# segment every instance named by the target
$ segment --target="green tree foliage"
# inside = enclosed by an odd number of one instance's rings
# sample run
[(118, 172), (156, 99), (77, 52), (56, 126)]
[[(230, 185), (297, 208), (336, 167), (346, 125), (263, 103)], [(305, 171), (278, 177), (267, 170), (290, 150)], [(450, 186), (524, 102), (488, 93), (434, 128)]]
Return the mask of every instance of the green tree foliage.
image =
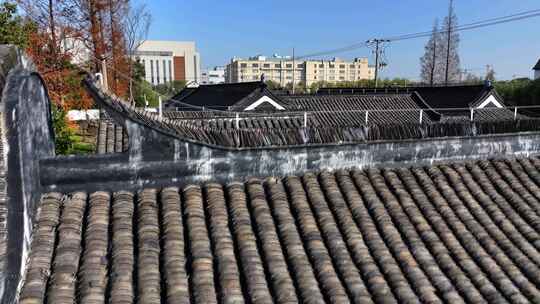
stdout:
[(265, 83), (266, 84), (268, 89), (273, 90), (277, 90), (282, 89), (281, 86), (278, 82), (271, 80), (266, 80)]
[[(534, 81), (527, 78), (521, 78), (508, 81), (500, 81), (493, 83), (497, 91), (504, 99), (506, 104), (512, 106), (540, 106), (540, 79), (534, 80)], [(540, 109), (535, 109), (535, 111), (540, 113)]]
[(186, 81), (182, 80), (175, 80), (170, 83), (159, 84), (153, 88), (160, 94), (163, 95), (167, 99), (171, 98), (172, 97), (182, 90), (182, 89), (186, 87)]
[[(351, 81), (329, 82), (323, 81), (312, 83), (309, 88), (311, 93), (315, 92), (320, 88), (375, 88), (375, 80), (359, 80), (357, 81)], [(391, 79), (388, 78), (384, 79), (379, 79), (379, 88), (390, 87), (394, 87), (411, 86), (417, 84), (405, 78), (395, 78)]]
[(53, 126), (55, 135), (55, 146), (56, 154), (69, 154), (72, 146), (71, 137), (73, 134), (72, 130), (68, 126), (66, 118), (66, 111), (52, 103), (51, 105)]
[(150, 107), (157, 107), (159, 102), (158, 101), (158, 93), (154, 92), (151, 84), (146, 81), (144, 75), (145, 75), (144, 66), (139, 62), (134, 62), (134, 72), (133, 76), (134, 82), (133, 94), (134, 102), (137, 107), (144, 107), (147, 105)]
[(81, 137), (76, 135), (74, 129), (68, 125), (67, 118), (67, 111), (60, 107), (52, 103), (51, 107), (53, 127), (55, 135), (55, 151), (57, 155), (82, 154), (95, 152), (95, 145), (84, 143)]
[(27, 47), (29, 36), (28, 38), (28, 34), (33, 28), (32, 24), (24, 21), (21, 17), (17, 15), (17, 5), (9, 1), (6, 1), (0, 4), (0, 44), (13, 44), (23, 48)]

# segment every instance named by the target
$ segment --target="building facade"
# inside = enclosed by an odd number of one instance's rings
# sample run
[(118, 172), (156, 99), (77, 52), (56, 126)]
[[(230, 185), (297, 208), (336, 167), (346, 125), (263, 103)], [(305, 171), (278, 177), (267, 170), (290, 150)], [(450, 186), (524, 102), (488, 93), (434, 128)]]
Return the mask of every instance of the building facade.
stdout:
[(226, 82), (231, 83), (248, 82), (260, 80), (263, 74), (266, 80), (271, 80), (276, 82), (283, 86), (293, 82), (293, 78), (296, 83), (305, 83), (307, 87), (314, 83), (322, 81), (333, 82), (353, 81), (374, 79), (374, 67), (369, 66), (367, 58), (357, 58), (352, 61), (346, 61), (336, 58), (332, 60), (320, 60), (294, 61), (289, 57), (285, 57), (281, 58), (277, 57), (268, 58), (264, 56), (257, 56), (246, 59), (233, 58), (226, 68)]
[(210, 70), (203, 71), (201, 75), (201, 80), (200, 84), (218, 84), (225, 83), (225, 67), (221, 66), (217, 66)]
[(159, 41), (147, 40), (140, 45), (135, 53), (137, 59), (144, 67), (146, 80), (153, 85), (165, 84), (177, 80), (182, 80), (188, 82), (200, 82), (201, 77), (200, 60), (200, 56), (196, 49), (195, 42), (165, 41)]

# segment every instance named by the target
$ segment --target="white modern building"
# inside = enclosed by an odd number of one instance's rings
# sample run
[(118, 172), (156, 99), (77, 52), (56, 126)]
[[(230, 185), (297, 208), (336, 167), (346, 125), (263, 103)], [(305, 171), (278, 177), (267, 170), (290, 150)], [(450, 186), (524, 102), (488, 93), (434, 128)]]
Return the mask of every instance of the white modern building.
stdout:
[(219, 66), (209, 70), (203, 71), (201, 75), (201, 84), (218, 84), (225, 83), (225, 67)]
[(157, 85), (167, 83), (176, 80), (183, 80), (188, 83), (193, 82), (199, 83), (201, 79), (200, 56), (196, 49), (195, 42), (167, 41), (146, 40), (138, 47), (135, 53), (136, 58), (144, 67), (146, 80), (153, 85)]
[(231, 83), (259, 81), (264, 73), (264, 79), (274, 81), (283, 86), (293, 82), (298, 83), (302, 82), (309, 86), (314, 83), (322, 81), (331, 82), (336, 82), (366, 80), (375, 79), (374, 67), (368, 65), (368, 58), (356, 58), (352, 61), (346, 61), (336, 58), (329, 60), (322, 60), (294, 61), (289, 57), (280, 57), (276, 56), (269, 58), (262, 56), (255, 56), (248, 59), (233, 58), (226, 68), (226, 82)]

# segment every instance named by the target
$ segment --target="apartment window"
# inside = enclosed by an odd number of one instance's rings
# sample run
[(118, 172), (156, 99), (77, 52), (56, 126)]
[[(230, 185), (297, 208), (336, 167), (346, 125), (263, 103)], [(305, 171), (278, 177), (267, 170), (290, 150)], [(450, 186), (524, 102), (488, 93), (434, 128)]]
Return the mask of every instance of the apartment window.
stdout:
[(159, 60), (156, 60), (156, 76), (157, 84), (160, 84), (160, 77), (159, 73), (160, 75), (159, 66)]
[(335, 77), (334, 76), (330, 76), (329, 79), (331, 80), (335, 80)]
[(169, 80), (172, 84), (172, 62), (170, 59), (168, 62), (169, 78)]
[(345, 74), (345, 70), (340, 70), (339, 73), (341, 74)]
[(343, 64), (339, 66), (341, 69), (344, 69), (346, 66)]
[(356, 67), (354, 66), (356, 65), (352, 64), (351, 63), (350, 68), (354, 68), (353, 69)]
[(317, 76), (314, 76), (314, 79), (317, 80)]
[(303, 68), (303, 64), (299, 64), (298, 63), (297, 68), (302, 69)]
[(319, 64), (319, 68), (324, 68), (324, 64)]
[(266, 68), (270, 68), (270, 64), (264, 64), (263, 67)]
[(281, 68), (281, 64), (275, 64), (275, 68)]
[(247, 66), (247, 64), (245, 63), (241, 63), (240, 66), (242, 68), (246, 68)]
[(286, 64), (286, 68), (292, 68), (292, 64)]
[(330, 64), (329, 67), (330, 68), (332, 69), (336, 67), (335, 66), (334, 64)]
[(344, 80), (346, 78), (342, 76), (338, 78), (341, 80)]
[(150, 64), (151, 83), (154, 84), (154, 69), (153, 60), (150, 60)]
[(258, 63), (253, 63), (252, 66), (253, 67), (255, 68), (256, 66), (258, 69), (259, 65)]
[(258, 73), (259, 72), (258, 69), (254, 69), (253, 68), (252, 73)]
[(166, 69), (167, 63), (166, 65), (166, 60), (163, 60), (163, 75), (164, 83), (168, 82), (167, 81)]
[(292, 79), (292, 76), (286, 76), (286, 79)]

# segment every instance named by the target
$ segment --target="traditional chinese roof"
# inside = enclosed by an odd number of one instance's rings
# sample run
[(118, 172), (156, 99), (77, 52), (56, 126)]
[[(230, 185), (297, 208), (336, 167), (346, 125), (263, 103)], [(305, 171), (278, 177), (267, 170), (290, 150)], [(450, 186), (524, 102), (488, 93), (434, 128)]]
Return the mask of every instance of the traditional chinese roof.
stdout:
[[(174, 109), (189, 110), (197, 109), (195, 107), (204, 107), (208, 109), (226, 110), (231, 107), (247, 98), (254, 93), (257, 89), (264, 90), (264, 85), (260, 82), (245, 82), (243, 83), (220, 84), (206, 85), (201, 85), (195, 88), (187, 88), (181, 91), (165, 103), (166, 108)], [(190, 109), (189, 105), (195, 106)]]
[(533, 70), (540, 70), (540, 59), (539, 59), (535, 66), (534, 65)]
[(136, 191), (55, 193), (46, 193), (42, 197), (21, 297), (21, 303), (90, 301), (131, 303), (135, 301), (181, 303), (350, 303), (446, 302), (467, 303), (502, 301), (513, 302), (534, 302), (540, 299), (540, 161), (534, 158), (436, 165), (432, 167), (327, 171), (283, 178), (251, 179), (245, 182), (192, 184), (184, 187), (144, 188)]
[[(89, 155), (55, 156), (48, 99), (42, 78), (19, 64), (10, 74), (3, 90), (0, 117), (0, 301), (4, 303), (331, 303), (472, 303), (495, 302), (523, 303), (540, 301), (540, 162), (536, 155), (540, 150), (539, 132), (518, 133), (522, 130), (539, 130), (535, 120), (487, 122), (427, 123), (419, 129), (401, 129), (389, 124), (352, 128), (320, 127), (312, 128), (332, 138), (337, 130), (368, 130), (373, 137), (347, 145), (333, 144), (272, 149), (263, 146), (288, 139), (277, 126), (245, 131), (200, 127), (190, 122), (175, 121), (135, 109), (89, 85), (91, 94), (130, 135), (129, 153)], [(377, 140), (393, 134), (404, 137), (404, 130), (419, 130), (411, 136), (469, 134), (466, 138), (390, 141)], [(510, 130), (516, 133), (499, 136), (476, 136), (503, 132)], [(117, 127), (104, 126), (105, 134), (116, 134)], [(209, 146), (211, 141), (230, 144), (216, 147)], [(239, 143), (252, 149), (234, 149)], [(105, 136), (112, 151), (112, 136)]]
[[(540, 126), (540, 120), (526, 117), (509, 118), (507, 114), (508, 119), (486, 119), (431, 122), (427, 114), (421, 124), (419, 118), (420, 112), (405, 115), (406, 111), (381, 112), (367, 114), (373, 119), (366, 124), (365, 119), (365, 111), (350, 111), (343, 113), (333, 113), (329, 111), (316, 111), (308, 112), (306, 117), (303, 112), (273, 113), (257, 113), (238, 119), (226, 111), (213, 112), (211, 119), (183, 119), (159, 118), (156, 114), (135, 108), (117, 98), (105, 94), (90, 79), (85, 82), (94, 98), (114, 116), (129, 120), (181, 140), (213, 146), (236, 149), (251, 149), (329, 144), (339, 145), (345, 143), (362, 143), (378, 140), (396, 140), (430, 138), (453, 136), (472, 136), (538, 130)], [(481, 118), (484, 111), (492, 112), (503, 111), (508, 112), (508, 109), (476, 109), (476, 118)], [(381, 96), (379, 104), (391, 104), (393, 98), (386, 96)], [(340, 97), (341, 102), (347, 102), (346, 98)], [(403, 117), (409, 117), (407, 121), (399, 120)], [(215, 118), (221, 114), (223, 118)]]

